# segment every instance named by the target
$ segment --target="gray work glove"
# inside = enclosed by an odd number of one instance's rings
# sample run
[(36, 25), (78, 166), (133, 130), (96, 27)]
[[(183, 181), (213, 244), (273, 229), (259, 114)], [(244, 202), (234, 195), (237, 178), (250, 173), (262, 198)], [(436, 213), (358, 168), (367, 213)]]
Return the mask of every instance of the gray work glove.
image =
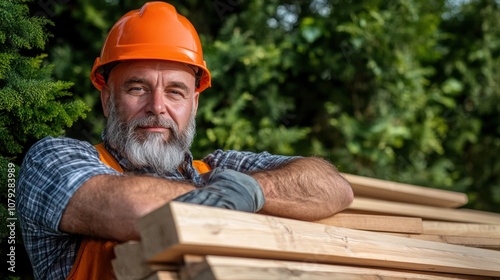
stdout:
[(204, 187), (193, 190), (174, 199), (174, 201), (210, 206), (248, 212), (257, 212), (264, 206), (264, 196), (261, 187), (255, 179), (249, 175), (233, 170), (228, 169), (216, 168), (208, 174), (204, 174), (204, 178), (208, 178)]

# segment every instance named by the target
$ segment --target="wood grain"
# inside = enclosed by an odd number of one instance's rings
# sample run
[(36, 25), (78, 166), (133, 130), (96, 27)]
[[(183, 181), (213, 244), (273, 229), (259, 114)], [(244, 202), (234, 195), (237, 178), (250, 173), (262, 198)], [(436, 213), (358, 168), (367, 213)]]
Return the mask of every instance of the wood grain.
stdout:
[(408, 233), (418, 234), (423, 232), (422, 218), (410, 217), (376, 215), (354, 214), (347, 213), (339, 213), (333, 216), (320, 220), (314, 222), (317, 223), (334, 226), (356, 229), (374, 231)]
[(479, 237), (483, 237), (500, 238), (500, 225), (488, 224), (464, 223), (445, 222), (431, 221), (423, 221), (423, 233), (428, 234), (447, 235), (462, 236)]
[(412, 217), (418, 217), (432, 220), (447, 221), (471, 223), (488, 224), (493, 224), (500, 225), (500, 214), (478, 211), (471, 211), (460, 209), (453, 209), (411, 204), (373, 199), (357, 197), (355, 197), (353, 203), (347, 208), (349, 209), (366, 213), (396, 215)]
[(352, 264), (385, 268), (487, 276), (500, 276), (500, 252), (394, 236), (375, 232), (356, 230), (306, 222), (189, 204), (172, 202), (147, 215), (139, 220), (139, 228), (145, 256), (149, 261), (166, 262), (180, 262), (183, 254), (210, 254), (260, 258), (334, 264)]
[(372, 178), (344, 173), (340, 173), (352, 186), (355, 196), (360, 197), (374, 198), (383, 200), (425, 205), (449, 208), (456, 208), (465, 205), (468, 201), (466, 194), (462, 193), (439, 189), (419, 186)]
[(431, 241), (452, 244), (472, 247), (497, 250), (500, 249), (500, 238), (482, 237), (459, 236), (447, 235), (416, 234), (389, 233), (392, 235), (406, 237), (415, 239)]
[(476, 280), (491, 279), (491, 277), (449, 274), (429, 273), (418, 273), (409, 271), (381, 269), (339, 265), (332, 265), (311, 263), (271, 260), (248, 258), (227, 257), (210, 255), (205, 257), (200, 256), (196, 259), (187, 260), (184, 268), (187, 272), (187, 279), (192, 280), (252, 280), (256, 279), (277, 280), (290, 279), (323, 280), (339, 279), (346, 280), (395, 280), (399, 279), (428, 280), (442, 280), (461, 279)]

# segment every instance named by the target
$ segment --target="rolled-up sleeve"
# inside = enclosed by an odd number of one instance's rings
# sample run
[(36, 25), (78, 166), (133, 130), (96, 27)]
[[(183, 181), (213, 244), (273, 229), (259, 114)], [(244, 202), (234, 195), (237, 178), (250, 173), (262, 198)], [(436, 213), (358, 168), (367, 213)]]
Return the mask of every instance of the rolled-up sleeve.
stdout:
[(107, 174), (122, 175), (101, 162), (97, 151), (90, 143), (67, 138), (56, 138), (48, 137), (41, 140), (32, 146), (26, 155), (21, 166), (17, 188), (17, 211), (26, 248), (29, 253), (37, 278), (42, 278), (46, 271), (59, 267), (64, 271), (71, 267), (75, 252), (76, 244), (69, 241), (72, 237), (60, 231), (58, 227), (64, 211), (73, 195), (87, 180), (96, 175)]
[(102, 163), (95, 148), (89, 143), (67, 138), (45, 138), (33, 146), (26, 155), (20, 170), (18, 189), (18, 210), (20, 215), (35, 221), (53, 231), (58, 232), (58, 227), (62, 214), (70, 199), (79, 187), (91, 177), (102, 174), (120, 174)]

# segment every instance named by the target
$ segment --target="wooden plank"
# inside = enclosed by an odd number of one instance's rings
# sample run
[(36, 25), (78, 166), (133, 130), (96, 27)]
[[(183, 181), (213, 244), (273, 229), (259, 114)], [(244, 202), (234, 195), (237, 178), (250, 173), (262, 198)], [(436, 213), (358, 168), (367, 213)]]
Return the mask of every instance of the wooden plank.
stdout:
[(355, 196), (361, 197), (374, 198), (384, 200), (416, 204), (449, 208), (454, 208), (464, 206), (468, 201), (467, 195), (462, 193), (413, 185), (378, 179), (343, 173), (340, 174), (350, 183), (353, 189)]
[(499, 250), (500, 248), (500, 238), (482, 237), (461, 236), (445, 235), (418, 234), (410, 234), (394, 233), (390, 233), (390, 234), (398, 236), (416, 239), (423, 240), (445, 243), (466, 246), (479, 248)]
[(166, 262), (179, 262), (183, 254), (210, 254), (298, 261), (335, 264), (345, 264), (437, 272), (490, 276), (500, 276), (500, 252), (494, 251), (400, 237), (380, 233), (343, 228), (268, 216), (176, 202), (172, 202), (141, 218), (138, 223), (145, 256), (149, 261)]
[(191, 258), (185, 262), (186, 280), (246, 280), (261, 279), (272, 280), (295, 279), (320, 280), (342, 279), (345, 280), (395, 280), (399, 279), (426, 280), (448, 280), (457, 279), (480, 280), (492, 279), (492, 277), (450, 274), (427, 273), (423, 272), (418, 273), (414, 272), (350, 266), (284, 261), (249, 258), (227, 257), (209, 255), (205, 257)]
[(141, 243), (137, 241), (131, 241), (119, 244), (114, 247), (114, 250), (116, 258), (112, 260), (113, 269), (118, 280), (137, 280), (142, 279), (152, 274), (156, 271), (163, 270), (179, 270), (178, 266), (162, 264), (148, 264), (145, 259)]
[(463, 211), (463, 209), (452, 209), (429, 206), (409, 204), (389, 201), (383, 201), (374, 199), (355, 197), (353, 202), (348, 209), (358, 211), (364, 211), (365, 213), (397, 215), (403, 216), (418, 217), (434, 220), (449, 221), (470, 223), (491, 224), (500, 225), (500, 214), (480, 211)]
[(179, 273), (168, 271), (160, 271), (146, 278), (143, 279), (146, 280), (179, 280), (183, 279), (177, 274)]
[(214, 277), (209, 269), (206, 264), (206, 260), (205, 256), (201, 255), (196, 255), (186, 254), (188, 255), (183, 255), (183, 259), (184, 263), (181, 269), (181, 275), (183, 280), (189, 280), (195, 278), (202, 279), (206, 280), (211, 279)]
[(320, 220), (314, 222), (317, 223), (334, 226), (355, 229), (374, 231), (387, 232), (412, 233), (419, 234), (423, 232), (422, 218), (391, 216), (355, 214), (345, 213), (339, 213), (333, 216)]
[(491, 212), (486, 212), (478, 210), (472, 209), (463, 208), (461, 209), (463, 212), (472, 213), (482, 213), (484, 215), (488, 215), (494, 217), (498, 216), (500, 213), (499, 211), (499, 213)]
[(479, 237), (483, 237), (500, 238), (500, 225), (486, 224), (464, 223), (443, 222), (435, 221), (423, 221), (423, 231), (422, 233), (426, 234), (447, 235), (464, 236)]

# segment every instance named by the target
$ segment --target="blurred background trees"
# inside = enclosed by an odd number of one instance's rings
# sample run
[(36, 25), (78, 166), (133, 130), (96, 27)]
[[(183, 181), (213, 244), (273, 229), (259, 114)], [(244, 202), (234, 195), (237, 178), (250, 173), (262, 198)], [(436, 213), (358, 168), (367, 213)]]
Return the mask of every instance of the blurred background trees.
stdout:
[[(500, 162), (496, 157), (500, 152), (500, 35), (500, 0), (359, 0), (297, 0), (293, 1), (263, 0), (216, 0), (212, 1), (174, 0), (170, 2), (191, 21), (200, 33), (204, 46), (205, 58), (213, 76), (212, 87), (201, 94), (197, 121), (197, 134), (192, 152), (198, 159), (215, 148), (263, 151), (284, 154), (317, 155), (329, 160), (343, 172), (468, 193), (470, 203), (466, 207), (500, 213)], [(104, 123), (98, 92), (91, 85), (88, 74), (111, 25), (127, 11), (140, 7), (145, 1), (117, 0), (50, 0), (27, 2), (29, 15), (40, 17), (46, 28), (44, 38), (50, 34), (46, 44), (36, 45), (46, 57), (28, 48), (12, 48), (7, 38), (22, 28), (20, 20), (14, 27), (3, 24), (10, 11), (2, 1), (0, 27), (0, 60), (2, 157), (18, 164), (33, 141), (44, 135), (65, 135), (95, 143), (99, 142)], [(24, 111), (41, 119), (33, 120), (15, 112), (10, 98), (40, 91), (12, 88), (11, 55), (32, 55), (35, 79), (51, 79), (57, 86), (53, 92), (72, 92), (72, 97), (61, 94), (54, 98), (64, 103), (85, 105), (92, 109), (83, 119), (82, 106), (64, 124), (70, 127), (63, 133), (61, 125), (31, 133), (28, 124), (37, 125), (49, 113), (37, 108), (52, 108), (44, 103), (45, 98), (19, 99), (33, 101), (22, 105)]]
[[(345, 172), (469, 193), (473, 208), (500, 212), (499, 168), (495, 156), (500, 147), (499, 128), (499, 78), (500, 27), (496, 22), (500, 15), (500, 2), (490, 0), (389, 1), (375, 0), (352, 1), (330, 0), (286, 1), (271, 0), (233, 1), (227, 0), (205, 1), (170, 1), (195, 25), (202, 38), (206, 60), (213, 75), (213, 87), (202, 94), (198, 117), (198, 133), (193, 148), (194, 155), (199, 158), (215, 148), (261, 150), (285, 154), (317, 155), (329, 159)], [(145, 1), (55, 0), (50, 4), (30, 3), (31, 13), (50, 19), (54, 24), (47, 29), (52, 35), (45, 48), (48, 55), (46, 62), (54, 66), (54, 79), (74, 82), (71, 92), (93, 109), (67, 131), (65, 135), (98, 143), (104, 123), (98, 93), (89, 82), (88, 74), (111, 25), (127, 11), (140, 7)]]

